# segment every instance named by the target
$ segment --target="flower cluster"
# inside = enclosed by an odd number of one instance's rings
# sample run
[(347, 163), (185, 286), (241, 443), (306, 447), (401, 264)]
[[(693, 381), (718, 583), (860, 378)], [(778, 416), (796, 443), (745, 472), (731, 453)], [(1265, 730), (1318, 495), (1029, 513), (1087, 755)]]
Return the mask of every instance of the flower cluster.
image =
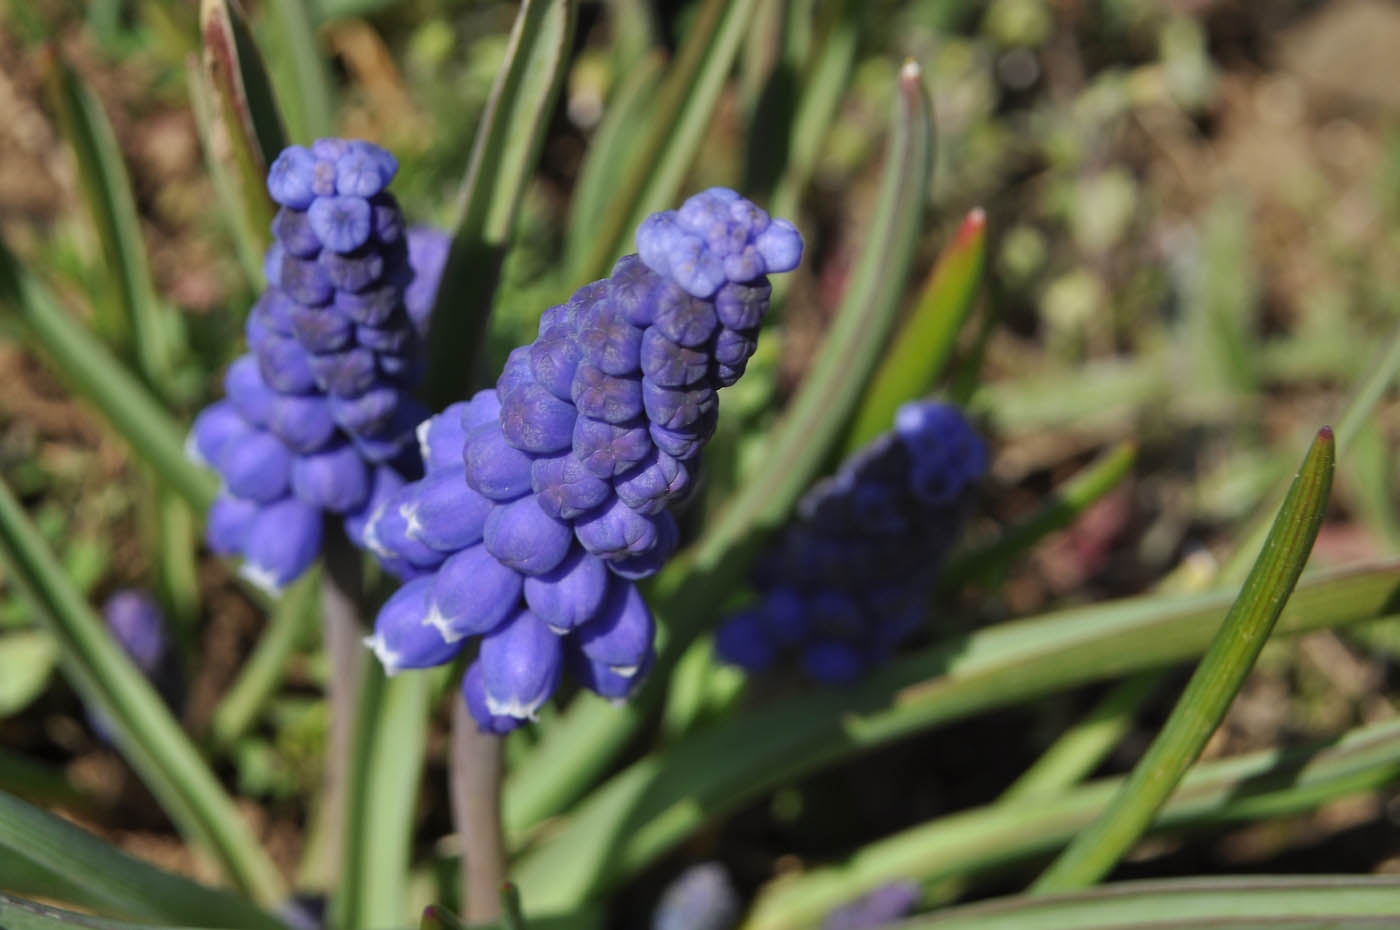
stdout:
[[(165, 616), (160, 606), (148, 592), (137, 589), (120, 589), (107, 598), (101, 610), (103, 620), (112, 637), (140, 671), (155, 687), (167, 704), (174, 704), (180, 690), (179, 675)], [(108, 743), (116, 743), (116, 729), (104, 712), (90, 705), (87, 712), (88, 719), (98, 737)]]
[(310, 147), (287, 147), (271, 166), (266, 186), (280, 208), (271, 226), (275, 237), (263, 264), (269, 286), (246, 318), (248, 353), (230, 365), (224, 380), (226, 398), (200, 413), (191, 435), (190, 454), (218, 471), (225, 485), (209, 514), (207, 540), (214, 551), (244, 557), (243, 575), (272, 592), (301, 574), (320, 553), (323, 511), (360, 518), (376, 487), (417, 474), (411, 446), (413, 428), (427, 413), (409, 392), (421, 369), (421, 333), (446, 256), (446, 236), (430, 231), (406, 231), (398, 204), (386, 189), (398, 166), (389, 152), (363, 141), (320, 139)]
[(481, 635), (480, 654), (463, 679), (467, 702), (481, 728), (503, 732), (532, 716), (553, 692), (566, 663), (585, 686), (606, 697), (626, 697), (652, 661), (653, 621), (633, 582), (656, 572), (678, 544), (677, 524), (665, 508), (691, 489), (701, 449), (716, 427), (717, 390), (736, 381), (753, 351), (770, 292), (765, 274), (791, 270), (801, 257), (801, 239), (790, 223), (774, 219), (730, 190), (712, 189), (645, 221), (636, 234), (639, 254), (623, 257), (607, 279), (587, 285), (542, 315), (536, 340), (511, 352), (494, 391), (485, 391), (429, 420), (419, 431), (426, 476), (383, 498), (362, 539), (408, 582), (385, 604), (369, 642), (389, 672), (451, 661), (467, 637)]
[(960, 530), (968, 490), (986, 469), (986, 447), (957, 408), (932, 401), (905, 404), (896, 414), (895, 427), (848, 460), (836, 475), (814, 486), (799, 503), (798, 520), (755, 574), (760, 601), (726, 620), (717, 631), (716, 649), (722, 659), (755, 672), (771, 666), (783, 652), (796, 652), (808, 676), (825, 683), (843, 683), (858, 677), (918, 629), (924, 616), (928, 581)]

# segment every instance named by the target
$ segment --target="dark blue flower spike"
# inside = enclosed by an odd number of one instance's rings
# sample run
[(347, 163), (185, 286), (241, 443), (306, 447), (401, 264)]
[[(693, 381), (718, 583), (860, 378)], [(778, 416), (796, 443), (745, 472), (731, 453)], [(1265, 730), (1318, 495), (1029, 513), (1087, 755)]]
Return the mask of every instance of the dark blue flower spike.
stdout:
[[(269, 287), (249, 313), (246, 330), (250, 352), (231, 365), (225, 380), (226, 398), (199, 415), (188, 443), (191, 456), (217, 470), (226, 485), (210, 513), (207, 540), (215, 552), (244, 558), (243, 575), (273, 593), (301, 574), (321, 552), (322, 514), (346, 515), (351, 536), (361, 543), (366, 508), (422, 472), (411, 452), (413, 429), (427, 413), (410, 393), (421, 367), (421, 336), (446, 257), (447, 235), (430, 230), (407, 230), (395, 199), (386, 189), (398, 168), (392, 154), (359, 140), (322, 139), (310, 146), (285, 149), (268, 171), (268, 191), (280, 207), (272, 225), (274, 240), (264, 263)], [(405, 471), (396, 482), (384, 473)]]
[[(512, 352), (494, 389), (452, 406), (418, 428), (419, 449), (427, 474), (382, 501), (364, 529), (365, 538), (386, 563), (433, 576), (426, 598), (387, 604), (370, 642), (390, 671), (413, 666), (404, 657), (435, 654), (434, 636), (455, 654), (469, 636), (482, 636), (479, 656), (463, 686), (468, 705), (482, 729), (501, 733), (510, 721), (531, 718), (555, 690), (564, 664), (587, 687), (608, 698), (625, 699), (653, 662), (654, 623), (634, 583), (656, 572), (678, 545), (679, 533), (667, 507), (689, 493), (717, 415), (716, 390), (736, 380), (753, 349), (770, 291), (765, 275), (792, 270), (801, 256), (801, 239), (790, 224), (767, 215), (732, 191), (714, 188), (644, 222), (637, 236), (639, 254), (622, 257), (608, 279), (590, 284), (542, 314), (536, 341)], [(420, 610), (416, 623), (403, 619), (408, 608)]]
[(756, 672), (769, 667), (787, 654), (796, 657), (807, 676), (824, 683), (839, 684), (857, 679), (919, 629), (924, 616), (926, 591), (940, 561), (960, 532), (970, 488), (987, 469), (986, 447), (957, 408), (933, 401), (905, 404), (896, 414), (895, 427), (848, 460), (836, 475), (815, 485), (798, 504), (798, 518), (755, 574), (758, 601), (726, 620), (716, 632), (716, 651), (723, 660)]

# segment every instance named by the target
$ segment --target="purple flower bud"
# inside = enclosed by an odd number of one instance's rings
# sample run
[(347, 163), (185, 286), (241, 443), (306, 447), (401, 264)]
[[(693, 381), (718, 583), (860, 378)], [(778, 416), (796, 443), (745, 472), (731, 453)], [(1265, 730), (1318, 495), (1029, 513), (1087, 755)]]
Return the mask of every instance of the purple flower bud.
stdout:
[(240, 555), (245, 547), (250, 527), (262, 508), (256, 502), (234, 496), (226, 492), (215, 499), (208, 512), (205, 539), (211, 551), (224, 556)]
[(267, 182), (268, 191), (274, 201), (288, 207), (303, 209), (310, 205), (314, 196), (313, 181), (315, 158), (310, 151), (300, 146), (291, 146), (281, 152), (270, 167)]
[(660, 513), (668, 504), (684, 495), (690, 486), (690, 470), (684, 463), (663, 451), (657, 449), (634, 469), (615, 479), (613, 486), (620, 500), (633, 510), (648, 515)]
[(365, 643), (375, 654), (383, 666), (386, 675), (392, 676), (405, 669), (419, 669), (437, 666), (452, 661), (460, 650), (460, 644), (446, 642), (434, 627), (425, 623), (433, 580), (428, 576), (411, 580), (398, 589), (383, 605), (376, 618), (373, 635), (365, 639)]
[(667, 887), (657, 905), (653, 916), (651, 930), (731, 930), (741, 915), (741, 902), (724, 866), (717, 862), (709, 862), (689, 867)]
[[(375, 463), (391, 462), (412, 445), (413, 436), (412, 427), (423, 418), (424, 412), (419, 402), (410, 397), (404, 397), (395, 412), (392, 420), (381, 436), (369, 436), (362, 434), (350, 434), (350, 439), (366, 460)], [(415, 472), (419, 463), (414, 462)]]
[(770, 641), (781, 646), (794, 646), (805, 640), (809, 634), (810, 628), (807, 615), (808, 607), (800, 594), (790, 588), (776, 587), (768, 592), (755, 612)]
[(561, 520), (572, 520), (603, 504), (613, 491), (609, 483), (592, 474), (574, 452), (567, 452), (557, 456), (536, 459), (531, 465), (531, 488), (540, 507), (548, 514)]
[(630, 375), (640, 370), (640, 351), (642, 330), (628, 322), (610, 300), (597, 303), (585, 314), (579, 325), (578, 338), (584, 357), (606, 373), (615, 376)]
[(664, 282), (642, 262), (636, 254), (621, 257), (614, 266), (608, 280), (608, 293), (618, 314), (637, 327), (649, 327), (654, 320), (655, 302), (654, 295), (658, 287), (663, 286)]
[(821, 924), (821, 930), (873, 930), (896, 922), (912, 913), (922, 894), (919, 883), (912, 880), (898, 880), (882, 886), (860, 898), (830, 912)]
[(293, 334), (307, 351), (318, 353), (330, 352), (345, 348), (355, 337), (354, 323), (347, 317), (333, 307), (307, 307), (295, 305), (290, 314), (293, 328)]
[(682, 346), (695, 347), (704, 345), (713, 334), (718, 323), (713, 304), (706, 300), (696, 299), (674, 287), (663, 292), (657, 302), (654, 326), (668, 339)]
[(475, 661), (468, 668), (462, 681), (462, 691), (468, 710), (480, 730), (485, 733), (505, 734), (523, 725), (524, 720), (509, 716), (493, 714), (487, 704), (484, 675), (480, 661)]
[(537, 383), (523, 385), (503, 397), (500, 418), (500, 428), (505, 440), (517, 449), (534, 454), (548, 454), (568, 450), (572, 440), (574, 425), (578, 412), (572, 405), (557, 398)]
[(582, 626), (573, 634), (580, 650), (590, 659), (607, 666), (618, 675), (628, 677), (638, 672), (652, 649), (655, 627), (651, 614), (633, 583), (618, 580), (610, 585), (608, 596), (598, 614)]
[(896, 413), (895, 432), (912, 459), (910, 489), (927, 505), (949, 505), (963, 494), (967, 486), (981, 476), (986, 467), (987, 456), (985, 446), (958, 409), (947, 404), (911, 402), (902, 406)]
[(269, 331), (285, 336), (293, 335), (292, 322), (292, 312), (298, 305), (279, 289), (271, 288), (263, 293), (250, 311), (250, 317), (257, 317)]
[(282, 273), (282, 265), (286, 255), (285, 250), (275, 238), (265, 253), (262, 267), (264, 278), (270, 287), (276, 287), (280, 284)]
[(710, 354), (702, 350), (684, 347), (668, 339), (654, 326), (645, 330), (640, 351), (641, 369), (647, 379), (662, 387), (679, 388), (697, 383), (708, 374), (711, 360)]
[(527, 385), (536, 384), (531, 367), (529, 354), (530, 346), (522, 346), (512, 350), (508, 356), (495, 386), (496, 394), (502, 406), (510, 395)]
[(454, 642), (467, 636), (483, 634), (492, 630), (518, 607), (522, 590), (522, 575), (502, 564), (480, 545), (474, 545), (459, 552), (447, 559), (436, 573), (426, 622), (435, 627), (444, 640)]
[(314, 231), (306, 212), (302, 210), (282, 207), (273, 219), (272, 232), (287, 253), (298, 258), (312, 258), (321, 249), (322, 243)]
[(350, 398), (331, 395), (329, 401), (330, 409), (336, 423), (351, 434), (378, 435), (387, 431), (393, 424), (404, 394), (399, 388), (388, 386), (373, 387), (361, 396)]
[(219, 461), (215, 464), (233, 495), (262, 503), (269, 503), (287, 495), (293, 458), (283, 443), (272, 434), (257, 430), (235, 443), (227, 444)]
[(607, 664), (592, 660), (578, 648), (575, 635), (566, 638), (566, 661), (572, 673), (584, 687), (604, 698), (615, 701), (627, 700), (640, 686), (654, 663), (656, 654), (654, 648), (648, 650), (640, 665), (635, 670), (625, 669), (629, 674), (620, 674)]
[(147, 592), (124, 588), (112, 594), (105, 602), (102, 609), (103, 618), (113, 637), (137, 666), (147, 677), (154, 676), (160, 668), (169, 647), (169, 639), (166, 633), (164, 616), (160, 607)]
[(859, 652), (845, 642), (837, 640), (821, 640), (807, 646), (802, 653), (802, 666), (807, 675), (818, 682), (833, 685), (843, 685), (854, 681), (865, 671), (866, 662)]
[(605, 479), (627, 472), (647, 457), (654, 447), (644, 425), (627, 425), (611, 424), (585, 416), (578, 416), (573, 435), (573, 451), (595, 476)]
[(758, 237), (754, 244), (764, 260), (767, 275), (794, 270), (800, 262), (803, 249), (801, 236), (790, 222), (782, 219), (774, 219)]
[(462, 415), (469, 408), (469, 402), (457, 402), (447, 407), (443, 412), (420, 423), (416, 430), (420, 453), (426, 471), (430, 473), (445, 469), (463, 468), (466, 431), (462, 422)]
[(643, 411), (641, 379), (634, 377), (619, 377), (608, 375), (590, 362), (583, 362), (577, 368), (572, 387), (572, 399), (579, 413), (606, 422), (618, 424), (637, 419)]
[(467, 402), (467, 406), (462, 409), (461, 416), (461, 423), (463, 430), (469, 433), (476, 427), (485, 423), (495, 421), (498, 417), (501, 409), (501, 405), (497, 392), (492, 389), (485, 389), (478, 392)]
[(229, 444), (241, 441), (254, 431), (237, 411), (231, 403), (225, 400), (216, 403), (204, 409), (195, 419), (186, 443), (186, 455), (192, 460), (211, 467), (221, 459), (224, 450)]
[(487, 707), (492, 714), (533, 719), (539, 708), (552, 695), (558, 684), (563, 661), (562, 640), (549, 631), (547, 626), (527, 610), (522, 610), (482, 638), (479, 656), (483, 676)]
[(467, 483), (478, 493), (491, 500), (502, 502), (510, 501), (530, 493), (532, 457), (507, 443), (497, 422), (489, 422), (472, 429), (467, 435), (464, 451)]
[(651, 518), (655, 521), (657, 539), (653, 546), (645, 552), (624, 558), (609, 560), (606, 565), (616, 576), (632, 581), (639, 580), (655, 574), (676, 551), (680, 542), (679, 530), (674, 518), (669, 512), (664, 511)]
[(322, 518), (321, 511), (289, 496), (262, 509), (249, 526), (243, 552), (245, 560), (239, 574), (256, 586), (274, 595), (285, 585), (297, 577), (309, 567), (320, 551), (322, 539)]
[(299, 304), (310, 306), (321, 306), (329, 304), (334, 294), (333, 284), (319, 260), (304, 260), (287, 255), (282, 258), (280, 276), (276, 281), (288, 295)]
[(715, 294), (715, 310), (719, 320), (725, 327), (734, 330), (748, 330), (758, 326), (767, 312), (771, 296), (771, 285), (765, 281), (754, 283), (728, 283)]
[(556, 324), (547, 330), (528, 348), (530, 369), (534, 379), (554, 396), (562, 401), (571, 401), (575, 374), (582, 356), (582, 348), (572, 327)]
[(718, 363), (740, 371), (757, 348), (757, 331), (737, 331), (726, 327), (721, 328), (715, 340), (713, 352)]
[(260, 374), (267, 385), (282, 394), (303, 394), (314, 390), (316, 385), (315, 377), (311, 367), (311, 357), (294, 338), (270, 334), (257, 349), (256, 356)]
[(366, 528), (379, 511), (406, 483), (401, 474), (392, 467), (380, 465), (372, 468), (370, 474), (370, 489), (366, 500), (362, 506), (345, 517), (344, 526), (348, 536), (358, 547), (374, 550), (366, 536)]
[(390, 153), (376, 145), (360, 140), (350, 140), (345, 153), (336, 159), (336, 191), (345, 196), (369, 198), (379, 193), (389, 185), (398, 169), (397, 161)]
[[(344, 139), (331, 137), (332, 138), (319, 138), (314, 141), (311, 147), (311, 152), (318, 161), (333, 164), (350, 150), (350, 142)], [(319, 196), (328, 196), (334, 191), (330, 191)]]
[(385, 327), (375, 327), (360, 325), (356, 326), (354, 332), (356, 341), (361, 345), (379, 352), (401, 354), (407, 351), (414, 345), (417, 335), (407, 321), (396, 319), (400, 315), (396, 314), (387, 321)]
[(377, 248), (366, 245), (348, 252), (338, 252), (327, 249), (321, 253), (318, 262), (325, 272), (327, 278), (336, 289), (343, 291), (360, 291), (368, 288), (382, 277), (386, 267), (384, 254)]
[(416, 502), (416, 483), (409, 483), (400, 488), (378, 509), (365, 528), (364, 537), (369, 548), (382, 558), (402, 558), (418, 568), (429, 569), (440, 565), (446, 557), (445, 553), (429, 547), (409, 532)]
[(717, 409), (713, 406), (708, 413), (702, 415), (697, 422), (684, 429), (669, 429), (657, 423), (650, 424), (649, 433), (657, 448), (682, 461), (689, 460), (698, 454), (713, 434), (717, 421)]
[(547, 572), (559, 565), (567, 555), (572, 544), (573, 534), (569, 525), (546, 514), (531, 495), (506, 504), (500, 504), (493, 508), (484, 525), (483, 538), (486, 549), (500, 561), (524, 574), (535, 575)]
[(643, 400), (647, 416), (654, 425), (677, 431), (686, 429), (717, 409), (717, 397), (713, 389), (706, 385), (683, 389), (664, 388), (649, 381), (643, 381)]
[(389, 320), (402, 303), (402, 296), (397, 285), (390, 283), (356, 293), (342, 290), (336, 293), (333, 304), (334, 308), (341, 314), (359, 324), (377, 326)]
[(644, 515), (633, 510), (617, 498), (575, 522), (574, 529), (576, 536), (585, 549), (603, 558), (618, 559), (649, 552), (658, 542), (657, 518)]
[(756, 613), (752, 611), (738, 613), (724, 621), (715, 632), (715, 653), (724, 661), (752, 672), (763, 671), (772, 665), (777, 656), (777, 651), (768, 638), (765, 630)]
[(695, 297), (708, 298), (726, 281), (722, 260), (711, 251), (700, 237), (685, 232), (676, 224), (674, 211), (650, 215), (639, 227), (636, 236), (636, 242), (641, 260), (656, 273), (673, 281)]
[(292, 489), (298, 498), (311, 505), (340, 514), (353, 512), (368, 499), (370, 488), (369, 469), (351, 444), (343, 442), (327, 450), (296, 458), (292, 466), (291, 475)]
[(310, 355), (309, 362), (318, 386), (327, 393), (349, 397), (354, 397), (364, 393), (376, 385), (377, 377), (375, 354), (370, 350), (357, 347), (338, 352)]
[(253, 426), (265, 426), (268, 421), (271, 406), (275, 398), (275, 394), (262, 379), (257, 362), (252, 356), (246, 355), (235, 360), (225, 373), (224, 384), (226, 396), (244, 420)]
[(476, 492), (466, 484), (464, 471), (460, 466), (454, 469), (444, 469), (432, 472), (416, 484), (416, 495), (409, 507), (407, 534), (440, 552), (452, 552), (473, 545), (482, 539), (485, 521), (493, 506), (492, 502)]
[[(404, 291), (404, 305), (417, 330), (421, 333), (426, 333), (430, 316), (442, 276), (450, 253), (451, 237), (445, 233), (429, 227), (415, 226), (407, 230), (408, 261), (415, 275)], [(390, 241), (380, 234), (381, 241)], [(400, 216), (396, 208), (392, 214)]]
[(555, 633), (562, 635), (585, 623), (598, 613), (604, 602), (609, 587), (608, 572), (603, 562), (594, 556), (576, 547), (561, 564), (549, 572), (525, 578), (523, 588), (524, 598), (531, 611)]

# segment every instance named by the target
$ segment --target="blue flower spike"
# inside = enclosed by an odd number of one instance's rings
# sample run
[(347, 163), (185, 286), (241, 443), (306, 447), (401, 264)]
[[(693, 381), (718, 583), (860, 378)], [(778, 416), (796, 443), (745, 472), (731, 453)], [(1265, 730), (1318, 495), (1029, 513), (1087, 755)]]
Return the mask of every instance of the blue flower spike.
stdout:
[[(386, 564), (412, 563), (435, 579), (419, 626), (449, 645), (451, 658), (471, 636), (481, 635), (480, 654), (462, 683), (467, 705), (482, 731), (499, 733), (534, 715), (555, 690), (565, 664), (586, 688), (618, 701), (635, 691), (654, 660), (655, 623), (634, 582), (656, 573), (679, 545), (679, 530), (667, 508), (689, 495), (698, 476), (699, 454), (714, 430), (718, 412), (717, 390), (735, 381), (754, 349), (771, 290), (764, 275), (790, 271), (801, 258), (801, 239), (790, 224), (774, 219), (732, 191), (716, 188), (694, 196), (679, 210), (654, 214), (637, 231), (638, 253), (619, 259), (610, 277), (590, 284), (542, 314), (536, 340), (511, 352), (493, 391), (482, 392), (419, 425), (416, 440), (427, 475), (406, 485), (370, 518), (363, 533)], [(428, 566), (416, 544), (446, 552), (452, 542), (461, 544), (438, 566)], [(463, 514), (461, 538), (447, 539), (440, 514)], [(402, 621), (396, 612), (385, 620), (386, 629)]]
[[(401, 472), (399, 484), (423, 474), (412, 453), (414, 429), (427, 413), (411, 393), (422, 364), (422, 333), (446, 259), (447, 236), (431, 230), (407, 230), (400, 209), (387, 188), (398, 167), (393, 155), (369, 142), (322, 138), (309, 147), (289, 146), (274, 162), (267, 177), (268, 192), (281, 207), (272, 224), (274, 239), (264, 262), (268, 288), (250, 311), (245, 328), (250, 352), (232, 363), (224, 380), (227, 399), (213, 404), (197, 417), (187, 448), (191, 458), (218, 471), (226, 487), (210, 514), (207, 541), (217, 553), (245, 557), (245, 574), (273, 593), (298, 576), (319, 555), (322, 513), (346, 517), (351, 537), (359, 541), (374, 508), (364, 512), (385, 467)], [(296, 516), (286, 529), (268, 514)], [(395, 563), (401, 574), (414, 574), (411, 566)]]
[(851, 457), (834, 476), (815, 485), (798, 504), (798, 517), (755, 576), (759, 600), (726, 620), (716, 631), (716, 651), (722, 659), (753, 672), (765, 671), (785, 655), (795, 659), (809, 679), (840, 686), (856, 680), (918, 631), (923, 619), (923, 596), (939, 562), (960, 531), (971, 489), (987, 468), (986, 448), (958, 408), (938, 402), (911, 402), (897, 410), (894, 429)]

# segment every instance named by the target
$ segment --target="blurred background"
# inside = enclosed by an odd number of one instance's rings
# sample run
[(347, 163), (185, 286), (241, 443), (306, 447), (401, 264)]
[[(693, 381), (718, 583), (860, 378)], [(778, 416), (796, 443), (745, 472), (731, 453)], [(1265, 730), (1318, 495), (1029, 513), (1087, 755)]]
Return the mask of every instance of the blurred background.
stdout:
[[(810, 153), (810, 184), (786, 195), (810, 249), (780, 311), (780, 328), (724, 403), (730, 436), (764, 421), (797, 381), (864, 245), (901, 60), (922, 64), (937, 123), (936, 166), (919, 278), (972, 207), (988, 211), (987, 273), (963, 357), (982, 345), (980, 372), (959, 372), (995, 455), (971, 535), (1022, 516), (1114, 440), (1134, 439), (1140, 450), (1133, 476), (1011, 570), (960, 596), (948, 625), (974, 625), (1063, 604), (1142, 592), (1175, 567), (1178, 585), (1211, 568), (1227, 541), (1293, 469), (1315, 428), (1338, 417), (1350, 386), (1376, 363), (1400, 313), (1400, 5), (1384, 0), (1016, 0), (853, 3), (763, 0), (685, 189), (725, 183), (771, 206), (777, 153), (764, 115), (811, 73), (806, 64), (834, 22), (859, 9), (856, 50), (830, 131)], [(0, 234), (76, 311), (101, 299), (107, 278), (54, 98), (53, 59), (59, 52), (96, 92), (130, 173), (158, 291), (177, 308), (191, 348), (164, 394), (184, 421), (217, 386), (223, 365), (241, 349), (241, 317), (255, 295), (233, 237), (220, 216), (185, 79), (198, 38), (194, 0), (0, 0)], [(403, 165), (394, 188), (412, 222), (445, 224), (481, 109), (503, 54), (514, 4), (441, 0), (313, 0), (311, 13), (338, 111), (334, 134), (369, 138), (395, 151)], [(1101, 693), (1093, 689), (938, 730), (784, 790), (698, 839), (638, 882), (620, 920), (641, 921), (666, 878), (695, 858), (721, 858), (744, 889), (784, 868), (778, 853), (823, 858), (941, 812), (988, 800)], [(152, 533), (134, 490), (143, 479), (122, 443), (14, 338), (0, 343), (0, 469), (90, 597), (151, 582)], [(574, 182), (603, 112), (657, 67), (651, 46), (676, 49), (700, 4), (618, 1), (583, 4), (573, 64), (505, 263), (490, 342), (497, 354), (532, 331), (539, 312), (578, 284), (557, 274)], [(71, 692), (48, 686), (56, 652), (30, 629), (23, 602), (0, 587), (0, 744), (51, 766), (84, 822), (141, 855), (179, 869), (193, 864), (118, 758), (91, 733)], [(1206, 756), (1287, 744), (1393, 716), (1400, 629), (1378, 623), (1358, 631), (1317, 633), (1270, 646)], [(1237, 871), (1400, 871), (1399, 809), (1384, 792), (1197, 842), (1161, 840), (1149, 865), (1126, 867), (1124, 875)], [(326, 724), (318, 686), (328, 673), (308, 629), (304, 651), (266, 720), (235, 747), (227, 767), (276, 858), (291, 864), (300, 853), (303, 797), (316, 786)], [(1314, 567), (1393, 554), (1400, 540), (1393, 490), (1400, 407), (1385, 400), (1340, 464), (1333, 508), (1313, 556)], [(201, 732), (264, 622), (215, 558), (197, 562), (199, 675), (185, 687), (183, 720)], [(247, 2), (278, 87), (315, 88), (279, 48), (281, 3)], [(1177, 689), (1171, 688), (1103, 771), (1121, 771), (1142, 751)], [(732, 485), (762, 458), (736, 438), (713, 466), (711, 482)], [(423, 838), (446, 832), (444, 803), (423, 811)], [(314, 132), (292, 106), (287, 115), (294, 137)], [(440, 764), (426, 798), (445, 799)], [(25, 774), (0, 760), (0, 783)]]

